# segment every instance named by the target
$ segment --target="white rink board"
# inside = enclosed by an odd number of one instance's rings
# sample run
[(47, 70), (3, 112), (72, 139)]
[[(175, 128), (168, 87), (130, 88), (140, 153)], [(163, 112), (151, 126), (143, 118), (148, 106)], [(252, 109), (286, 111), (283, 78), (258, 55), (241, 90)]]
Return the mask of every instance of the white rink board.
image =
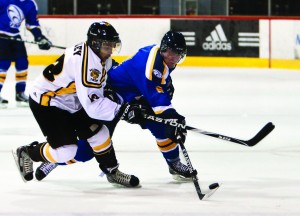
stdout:
[[(40, 21), (43, 33), (50, 39), (53, 44), (60, 46), (68, 47), (87, 40), (87, 33), (88, 29), (93, 22), (106, 21), (113, 25), (119, 34), (122, 41), (122, 47), (121, 52), (116, 55), (131, 56), (140, 48), (147, 45), (159, 43), (164, 34), (170, 29), (170, 19), (136, 19), (132, 18), (120, 19), (94, 19), (96, 18), (75, 19), (49, 18), (45, 19), (41, 18)], [(36, 55), (40, 54), (45, 55), (61, 54), (61, 49), (51, 49), (48, 51), (40, 51), (37, 46), (33, 44), (26, 44), (27, 50), (29, 54)], [(25, 30), (24, 22), (21, 33), (24, 40), (32, 41), (33, 37), (31, 33)]]
[[(86, 34), (89, 27), (93, 22), (102, 21), (106, 21), (112, 24), (118, 32), (122, 41), (123, 46), (120, 53), (115, 55), (130, 56), (137, 52), (138, 49), (147, 45), (159, 43), (164, 34), (170, 29), (170, 18), (110, 18), (106, 19), (98, 17), (100, 18), (40, 18), (41, 27), (43, 32), (55, 45), (68, 47), (86, 40)], [(286, 59), (295, 59), (297, 51), (298, 58), (300, 58), (300, 44), (297, 44), (296, 38), (300, 36), (300, 20), (271, 20), (261, 19), (259, 24), (260, 52), (259, 58)], [(59, 49), (51, 49), (48, 51), (39, 50), (37, 46), (33, 44), (26, 44), (27, 50), (29, 55), (60, 55), (63, 51)], [(33, 39), (31, 33), (25, 30), (25, 24), (23, 23), (21, 30), (22, 39), (32, 41)]]

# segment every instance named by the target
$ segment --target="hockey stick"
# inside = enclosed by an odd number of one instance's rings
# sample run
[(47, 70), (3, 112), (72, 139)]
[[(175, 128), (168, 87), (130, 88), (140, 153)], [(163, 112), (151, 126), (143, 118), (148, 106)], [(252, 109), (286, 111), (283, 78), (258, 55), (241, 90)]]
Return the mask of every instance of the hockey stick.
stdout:
[[(272, 122), (269, 122), (252, 138), (248, 140), (242, 140), (235, 138), (223, 135), (216, 133), (206, 131), (189, 126), (185, 126), (186, 129), (191, 131), (216, 138), (235, 143), (250, 147), (254, 146), (269, 134), (275, 127)], [(163, 119), (152, 115), (146, 114), (144, 114), (143, 118), (150, 120), (152, 120), (156, 122), (165, 124), (176, 127), (184, 127), (183, 125), (179, 124), (172, 119)]]
[[(19, 38), (10, 37), (6, 37), (0, 36), (0, 39), (10, 40), (15, 41), (29, 43), (39, 45), (41, 44), (38, 42), (33, 41), (23, 40)], [(65, 47), (54, 45), (52, 43), (51, 47), (62, 49), (66, 49), (66, 47)]]
[(217, 185), (213, 188), (211, 188), (209, 192), (204, 194), (204, 193), (201, 192), (200, 186), (198, 181), (197, 174), (193, 167), (189, 157), (186, 149), (184, 145), (179, 138), (179, 144), (182, 150), (183, 155), (187, 163), (188, 168), (190, 173), (192, 177), (193, 182), (198, 196), (200, 200), (205, 200), (209, 198), (219, 187), (219, 185), (218, 183), (214, 183), (213, 185)]

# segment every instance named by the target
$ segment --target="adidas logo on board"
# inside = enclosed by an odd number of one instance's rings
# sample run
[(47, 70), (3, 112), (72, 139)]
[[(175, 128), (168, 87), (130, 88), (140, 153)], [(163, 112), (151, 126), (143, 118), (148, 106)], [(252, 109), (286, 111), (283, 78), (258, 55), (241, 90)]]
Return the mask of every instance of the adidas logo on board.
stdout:
[(202, 46), (204, 50), (215, 50), (228, 51), (232, 50), (232, 46), (231, 42), (228, 42), (227, 38), (221, 25), (222, 24), (218, 24), (215, 28), (205, 40), (206, 42), (203, 43)]

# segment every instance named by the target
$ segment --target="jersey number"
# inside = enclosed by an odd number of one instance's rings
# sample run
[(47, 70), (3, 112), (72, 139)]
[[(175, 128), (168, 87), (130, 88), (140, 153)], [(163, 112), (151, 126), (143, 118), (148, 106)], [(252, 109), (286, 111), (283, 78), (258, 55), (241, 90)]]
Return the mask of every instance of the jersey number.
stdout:
[(64, 60), (64, 54), (58, 58), (55, 63), (51, 64), (52, 65), (47, 66), (43, 72), (44, 77), (48, 80), (52, 82), (55, 80), (55, 76), (59, 75), (62, 71)]

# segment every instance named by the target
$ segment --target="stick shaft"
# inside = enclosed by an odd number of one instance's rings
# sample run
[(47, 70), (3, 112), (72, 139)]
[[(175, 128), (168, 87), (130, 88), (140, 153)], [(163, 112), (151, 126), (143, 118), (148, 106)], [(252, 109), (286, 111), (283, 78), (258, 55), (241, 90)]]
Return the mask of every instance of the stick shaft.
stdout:
[[(10, 37), (6, 37), (0, 36), (0, 39), (2, 39), (16, 41), (21, 42), (34, 44), (39, 45), (39, 42), (24, 40), (23, 40), (19, 38)], [(62, 49), (66, 49), (66, 47), (54, 45), (52, 43), (51, 47)]]
[[(193, 127), (189, 126), (185, 126), (186, 129), (194, 132), (213, 137), (219, 139), (239, 144), (250, 147), (254, 146), (270, 133), (275, 127), (271, 122), (269, 122), (252, 138), (249, 140), (243, 140), (220, 134), (203, 130)], [(176, 122), (169, 119), (164, 119), (154, 116), (155, 115), (144, 114), (143, 118), (150, 120), (160, 123), (168, 125), (174, 127), (183, 127), (183, 125), (181, 125)]]
[(201, 201), (205, 195), (205, 194), (202, 193), (200, 187), (198, 180), (197, 175), (193, 175), (194, 169), (190, 160), (189, 156), (185, 147), (183, 143), (181, 142), (179, 142), (180, 146), (182, 150), (183, 155), (187, 163), (188, 168), (190, 172), (192, 175), (192, 179), (198, 196)]

